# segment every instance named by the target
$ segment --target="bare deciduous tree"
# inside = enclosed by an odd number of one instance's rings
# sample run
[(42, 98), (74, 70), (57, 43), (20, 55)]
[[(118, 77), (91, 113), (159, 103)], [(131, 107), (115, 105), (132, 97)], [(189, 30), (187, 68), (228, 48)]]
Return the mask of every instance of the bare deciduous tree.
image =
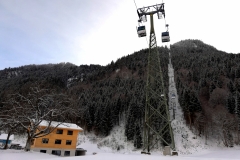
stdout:
[[(71, 101), (66, 95), (62, 94), (57, 94), (51, 91), (44, 89), (40, 89), (39, 87), (35, 87), (31, 88), (30, 92), (26, 95), (18, 94), (20, 93), (10, 95), (9, 100), (4, 104), (9, 107), (0, 115), (0, 120), (3, 121), (8, 122), (12, 124), (21, 126), (26, 130), (27, 134), (27, 140), (25, 148), (25, 151), (30, 151), (32, 142), (36, 138), (42, 137), (49, 134), (57, 127), (63, 122), (67, 121), (66, 117), (71, 117), (71, 115), (78, 113), (73, 109)], [(39, 125), (44, 122), (46, 127), (40, 127)]]
[(215, 133), (218, 133), (221, 138), (222, 138), (223, 144), (227, 147), (232, 147), (233, 143), (233, 141), (231, 131), (235, 131), (234, 130), (236, 127), (236, 123), (234, 119), (227, 114), (229, 113), (223, 113), (219, 112), (219, 113), (214, 114), (212, 118), (214, 125), (218, 126), (219, 127), (215, 128)]
[(10, 118), (9, 120), (3, 121), (0, 122), (0, 130), (1, 130), (7, 133), (8, 134), (5, 145), (4, 145), (3, 149), (7, 149), (8, 147), (8, 143), (11, 135), (18, 132), (21, 132), (21, 126), (20, 128), (19, 123), (13, 123), (13, 122)]

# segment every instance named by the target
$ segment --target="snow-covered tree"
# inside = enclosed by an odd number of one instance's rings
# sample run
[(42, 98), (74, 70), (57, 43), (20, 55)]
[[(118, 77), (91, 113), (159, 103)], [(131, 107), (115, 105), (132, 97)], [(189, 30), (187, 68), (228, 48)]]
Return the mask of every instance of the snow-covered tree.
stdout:
[(135, 124), (134, 121), (135, 123), (133, 116), (130, 114), (127, 119), (126, 125), (125, 128), (125, 135), (129, 141), (134, 139), (135, 130), (134, 126), (135, 128)]
[(109, 135), (111, 130), (113, 126), (112, 119), (112, 115), (110, 107), (107, 106), (104, 111), (102, 119), (102, 133), (106, 136), (108, 136)]
[(141, 129), (140, 128), (139, 124), (137, 124), (135, 128), (135, 132), (134, 145), (137, 149), (141, 148), (143, 144), (142, 137)]
[(8, 148), (8, 144), (10, 136), (15, 133), (20, 132), (21, 132), (21, 126), (20, 128), (19, 123), (13, 123), (12, 119), (8, 119), (3, 121), (2, 119), (0, 122), (0, 130), (3, 131), (8, 134), (5, 145), (3, 149), (7, 149)]
[[(10, 95), (8, 100), (5, 104), (5, 110), (1, 113), (0, 117), (0, 121), (9, 122), (9, 124), (17, 124), (27, 131), (27, 140), (25, 148), (25, 151), (30, 151), (32, 142), (36, 138), (42, 137), (49, 134), (57, 127), (61, 124), (66, 121), (66, 117), (73, 114), (77, 113), (71, 105), (71, 100), (68, 99), (66, 95), (62, 94), (57, 94), (51, 91), (45, 89), (41, 89), (38, 87), (33, 87), (27, 95), (23, 95), (19, 93)], [(38, 126), (45, 121), (45, 127), (43, 128)]]
[(221, 137), (221, 139), (226, 147), (229, 147), (233, 145), (233, 141), (231, 132), (233, 131), (236, 126), (236, 121), (232, 118), (230, 117), (228, 113), (216, 112), (213, 116), (212, 118), (214, 123), (214, 126), (218, 126), (218, 127), (214, 129), (215, 134)]
[(229, 94), (227, 98), (226, 108), (227, 108), (229, 113), (232, 114), (234, 114), (235, 106), (235, 100), (233, 96), (231, 95), (233, 94)]

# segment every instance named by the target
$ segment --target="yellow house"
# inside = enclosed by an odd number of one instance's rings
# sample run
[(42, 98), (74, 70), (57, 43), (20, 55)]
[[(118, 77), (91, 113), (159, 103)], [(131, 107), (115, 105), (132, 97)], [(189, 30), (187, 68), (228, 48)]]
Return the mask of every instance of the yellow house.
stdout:
[[(62, 156), (75, 156), (77, 140), (79, 132), (83, 131), (84, 130), (75, 124), (71, 123), (61, 123), (58, 127), (54, 129), (51, 133), (43, 137), (37, 138), (36, 138), (32, 144), (31, 149), (34, 151)], [(39, 126), (43, 128), (44, 128), (49, 125), (47, 121), (42, 121)], [(52, 122), (52, 127), (56, 126), (60, 122)]]

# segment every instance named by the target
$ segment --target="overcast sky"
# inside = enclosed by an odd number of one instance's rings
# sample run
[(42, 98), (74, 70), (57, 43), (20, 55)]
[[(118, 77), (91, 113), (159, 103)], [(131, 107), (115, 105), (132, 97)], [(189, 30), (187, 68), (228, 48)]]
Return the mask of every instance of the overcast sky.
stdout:
[[(138, 18), (135, 5), (133, 0), (0, 0), (0, 70), (10, 67), (16, 67), (31, 64), (42, 64), (68, 62), (78, 65), (85, 64), (96, 64), (105, 65), (109, 64), (112, 60), (115, 61), (125, 55), (131, 54), (135, 51), (148, 47), (146, 38), (138, 38), (136, 30), (137, 22)], [(198, 39), (217, 48), (217, 49), (231, 53), (240, 53), (240, 46), (239, 42), (240, 34), (240, 25), (239, 21), (240, 11), (240, 0), (164, 0), (166, 16), (166, 21), (169, 25), (169, 30), (171, 38), (171, 44), (186, 39)], [(155, 14), (155, 31), (157, 35), (158, 46), (162, 46), (161, 39), (161, 34), (165, 29), (165, 21), (157, 19)], [(135, 0), (137, 7), (140, 7), (162, 3), (162, 0)], [(147, 30), (149, 36), (149, 21), (145, 23)]]

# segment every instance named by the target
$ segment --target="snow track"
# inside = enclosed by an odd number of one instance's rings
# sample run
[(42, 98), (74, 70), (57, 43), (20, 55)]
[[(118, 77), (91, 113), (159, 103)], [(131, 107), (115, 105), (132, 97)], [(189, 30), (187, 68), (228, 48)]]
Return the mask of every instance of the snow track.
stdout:
[(190, 154), (195, 153), (201, 150), (209, 148), (209, 146), (204, 144), (204, 139), (193, 134), (193, 132), (186, 126), (184, 118), (182, 109), (178, 101), (178, 97), (177, 92), (176, 85), (174, 81), (174, 71), (173, 67), (171, 63), (171, 59), (169, 59), (168, 71), (169, 81), (169, 107), (170, 117), (172, 121), (172, 123), (171, 123), (173, 131), (176, 149), (179, 155)]

